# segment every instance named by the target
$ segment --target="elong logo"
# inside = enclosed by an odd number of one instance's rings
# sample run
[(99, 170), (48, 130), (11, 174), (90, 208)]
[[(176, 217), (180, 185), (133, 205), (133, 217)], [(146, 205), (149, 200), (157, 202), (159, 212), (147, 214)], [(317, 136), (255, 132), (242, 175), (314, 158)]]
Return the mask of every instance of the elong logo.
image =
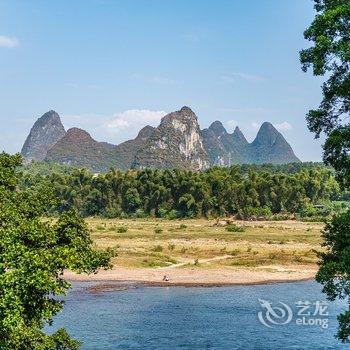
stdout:
[(285, 325), (291, 322), (293, 315), (292, 309), (286, 304), (282, 302), (278, 303), (282, 306), (273, 306), (271, 302), (263, 299), (259, 299), (260, 304), (266, 311), (260, 311), (258, 314), (259, 321), (268, 328), (272, 328), (273, 325)]
[[(318, 326), (323, 329), (327, 329), (329, 325), (329, 320), (328, 303), (325, 301), (317, 301), (313, 302), (307, 301), (297, 301), (295, 304), (298, 309), (295, 319), (295, 324), (298, 326)], [(281, 326), (286, 325), (292, 322), (294, 316), (292, 308), (288, 305), (286, 303), (280, 302), (274, 306), (272, 302), (264, 299), (258, 299), (259, 303), (263, 310), (258, 312), (258, 318), (261, 324), (269, 328), (273, 328), (275, 326)]]

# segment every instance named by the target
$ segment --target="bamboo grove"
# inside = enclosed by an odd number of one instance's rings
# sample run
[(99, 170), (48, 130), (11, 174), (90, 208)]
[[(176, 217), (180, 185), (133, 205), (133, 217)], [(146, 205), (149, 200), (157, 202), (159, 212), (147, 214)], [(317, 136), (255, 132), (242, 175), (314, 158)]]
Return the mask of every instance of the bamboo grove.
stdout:
[(335, 181), (332, 170), (319, 164), (306, 163), (280, 166), (266, 165), (244, 165), (227, 168), (215, 167), (203, 172), (195, 172), (180, 170), (132, 170), (125, 172), (111, 169), (107, 174), (93, 174), (83, 169), (58, 168), (54, 171), (33, 171), (33, 167), (24, 171), (22, 186), (34, 188), (38, 191), (52, 192), (57, 201), (50, 205), (47, 212), (54, 214), (73, 209), (84, 216), (125, 217), (161, 217), (165, 218), (212, 217), (235, 215), (239, 218), (246, 219), (256, 216), (268, 217), (272, 215), (287, 214), (309, 215), (315, 211), (315, 205), (331, 203), (344, 197)]

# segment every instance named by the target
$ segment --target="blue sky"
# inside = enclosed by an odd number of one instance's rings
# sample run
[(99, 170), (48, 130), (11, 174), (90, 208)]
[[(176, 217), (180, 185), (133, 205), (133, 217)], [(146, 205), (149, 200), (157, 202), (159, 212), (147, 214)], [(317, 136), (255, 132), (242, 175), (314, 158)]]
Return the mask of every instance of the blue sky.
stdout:
[(78, 126), (87, 129), (94, 138), (115, 144), (135, 136), (140, 128), (147, 124), (156, 125), (164, 114), (188, 105), (195, 111), (203, 128), (219, 118), (230, 131), (237, 123), (250, 141), (263, 121), (270, 121), (278, 127), (302, 160), (321, 160), (321, 143), (313, 139), (306, 126), (305, 113), (319, 104), (321, 80), (301, 71), (298, 56), (299, 50), (307, 46), (302, 33), (314, 17), (313, 2), (309, 0), (129, 0), (34, 1), (0, 0), (0, 120), (1, 124), (0, 149), (10, 152), (19, 151), (34, 121), (46, 111), (53, 109), (60, 114), (66, 127)]

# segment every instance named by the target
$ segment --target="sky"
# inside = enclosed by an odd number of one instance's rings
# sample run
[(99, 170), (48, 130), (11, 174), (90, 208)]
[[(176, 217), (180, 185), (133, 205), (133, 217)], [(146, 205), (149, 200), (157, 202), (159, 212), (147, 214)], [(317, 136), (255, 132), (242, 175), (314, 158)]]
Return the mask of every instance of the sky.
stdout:
[(19, 151), (32, 125), (42, 114), (52, 109), (58, 112), (66, 128), (75, 126), (87, 130), (95, 139), (116, 144), (136, 136), (144, 125), (158, 125), (161, 117), (186, 105), (193, 109), (197, 115), (201, 128), (208, 127), (214, 120), (220, 120), (230, 132), (237, 124), (251, 142), (264, 121), (272, 122), (292, 146), (297, 156), (304, 161), (320, 161), (322, 152), (321, 141), (316, 140), (306, 127), (305, 115), (309, 109), (317, 107), (321, 99), (321, 79), (312, 76), (312, 72), (302, 73), (299, 61), (299, 51), (309, 46), (302, 34), (314, 17), (313, 1), (306, 0), (107, 0), (43, 1), (39, 0), (0, 0), (0, 149), (12, 153)]

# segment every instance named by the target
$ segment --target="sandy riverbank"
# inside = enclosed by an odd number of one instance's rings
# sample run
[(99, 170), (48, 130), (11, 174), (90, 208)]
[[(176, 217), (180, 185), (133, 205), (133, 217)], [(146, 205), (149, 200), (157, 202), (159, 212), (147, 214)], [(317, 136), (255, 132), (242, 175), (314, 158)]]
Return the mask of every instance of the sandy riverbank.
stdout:
[[(72, 281), (97, 281), (115, 284), (122, 282), (138, 283), (153, 286), (211, 286), (246, 285), (281, 282), (291, 282), (314, 278), (317, 270), (317, 257), (315, 251), (320, 249), (322, 224), (293, 221), (235, 222), (237, 226), (243, 226), (243, 232), (229, 232), (226, 227), (216, 226), (214, 221), (202, 219), (179, 220), (139, 219), (113, 219), (89, 218), (87, 221), (96, 249), (115, 248), (118, 255), (112, 259), (113, 269), (89, 276), (66, 272), (65, 277)], [(171, 280), (165, 284), (162, 280), (166, 274)]]
[[(130, 268), (116, 267), (111, 270), (105, 271), (101, 271), (97, 274), (91, 275), (79, 275), (66, 270), (64, 277), (70, 281), (90, 281), (113, 282), (136, 282), (152, 286), (186, 286), (190, 287), (201, 286), (217, 286), (240, 285), (249, 285), (271, 283), (300, 281), (301, 280), (309, 280), (315, 278), (316, 269), (309, 266), (300, 266), (287, 268), (285, 267), (272, 266), (267, 269), (265, 265), (264, 269), (257, 268), (253, 269), (229, 268), (212, 269), (185, 267), (171, 269), (163, 268)], [(169, 276), (170, 280), (168, 283), (162, 281), (165, 275)]]

